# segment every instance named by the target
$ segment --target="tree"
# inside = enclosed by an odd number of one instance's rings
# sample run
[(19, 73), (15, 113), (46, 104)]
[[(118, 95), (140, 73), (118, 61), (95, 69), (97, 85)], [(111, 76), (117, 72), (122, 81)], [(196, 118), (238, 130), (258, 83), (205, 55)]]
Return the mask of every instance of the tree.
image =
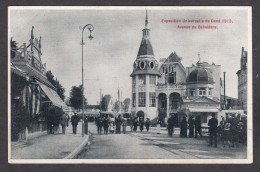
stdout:
[(107, 111), (108, 110), (108, 106), (110, 102), (111, 98), (111, 95), (106, 95), (102, 97), (101, 104), (101, 110), (103, 111)]
[(52, 85), (56, 87), (57, 90), (56, 91), (60, 98), (64, 101), (65, 99), (65, 88), (63, 88), (63, 87), (56, 78), (56, 79), (55, 81), (54, 76), (50, 70), (46, 72), (46, 76), (48, 80)]
[(117, 113), (120, 111), (120, 106), (121, 102), (118, 100), (114, 103), (113, 107), (113, 111)]
[(126, 113), (127, 112), (129, 111), (130, 99), (131, 98), (125, 98), (123, 102), (123, 107), (122, 107)]
[[(73, 86), (70, 92), (70, 103), (71, 107), (74, 107), (76, 109), (81, 109), (82, 107), (82, 101), (83, 97), (82, 90), (82, 85), (78, 86), (77, 88), (77, 86)], [(87, 104), (86, 99), (84, 96), (84, 103), (86, 107)]]

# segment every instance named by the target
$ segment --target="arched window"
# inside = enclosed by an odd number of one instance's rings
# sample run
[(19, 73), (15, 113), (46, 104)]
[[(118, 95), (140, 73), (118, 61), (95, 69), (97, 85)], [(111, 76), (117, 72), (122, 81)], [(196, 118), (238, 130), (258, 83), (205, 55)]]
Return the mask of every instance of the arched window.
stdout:
[(154, 69), (154, 62), (150, 62), (150, 68), (153, 69)]
[(140, 68), (143, 69), (145, 68), (145, 63), (146, 62), (142, 61), (140, 63)]

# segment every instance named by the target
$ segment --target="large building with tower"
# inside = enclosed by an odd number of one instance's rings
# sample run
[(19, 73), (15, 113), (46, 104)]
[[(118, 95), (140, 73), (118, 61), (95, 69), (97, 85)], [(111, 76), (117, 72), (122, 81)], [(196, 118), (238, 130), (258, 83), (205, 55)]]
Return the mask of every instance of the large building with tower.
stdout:
[(240, 71), (239, 69), (237, 73), (238, 79), (238, 98), (240, 105), (241, 108), (246, 112), (247, 112), (247, 51), (244, 50), (244, 47), (242, 47), (241, 57), (240, 62)]
[(132, 115), (139, 117), (150, 118), (151, 120), (159, 118), (166, 119), (172, 114), (179, 122), (182, 116), (200, 115), (201, 117), (202, 123), (207, 123), (212, 113), (218, 113), (220, 110), (220, 105), (221, 85), (220, 80), (221, 70), (221, 66), (201, 61), (200, 54), (197, 64), (185, 68), (182, 63), (182, 58), (175, 52), (172, 53), (160, 63), (156, 60), (150, 39), (150, 30), (147, 26), (148, 22), (147, 12), (146, 14), (145, 27), (143, 30), (143, 36), (136, 59), (133, 64), (133, 71), (131, 75), (132, 81)]

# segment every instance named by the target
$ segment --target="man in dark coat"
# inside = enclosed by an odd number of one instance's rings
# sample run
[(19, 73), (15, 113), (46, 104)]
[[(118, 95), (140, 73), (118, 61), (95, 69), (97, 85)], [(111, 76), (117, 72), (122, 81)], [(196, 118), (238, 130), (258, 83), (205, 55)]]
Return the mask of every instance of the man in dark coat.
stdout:
[(140, 125), (140, 131), (142, 132), (143, 131), (143, 127), (144, 123), (143, 118), (140, 118), (140, 123), (139, 121)]
[(197, 138), (197, 134), (201, 135), (199, 136), (202, 137), (201, 130), (201, 117), (200, 116), (196, 116), (195, 119), (194, 124), (195, 122), (195, 138)]
[(194, 137), (194, 121), (193, 116), (190, 116), (188, 120), (189, 136), (190, 138)]
[(129, 121), (129, 125), (132, 133), (133, 130), (133, 123), (134, 121), (132, 117), (130, 117)]
[(79, 122), (79, 118), (76, 113), (71, 117), (71, 121), (73, 129), (73, 134), (76, 134), (78, 122)]
[(103, 118), (101, 117), (100, 116), (97, 122), (98, 135), (99, 133), (101, 136), (102, 132), (102, 128), (104, 121), (103, 123)]
[(216, 148), (217, 146), (217, 133), (218, 125), (218, 121), (215, 117), (215, 113), (212, 113), (212, 118), (209, 120), (208, 125), (210, 127), (209, 130), (210, 133), (209, 146), (212, 146), (213, 139), (214, 140), (214, 144)]
[(109, 120), (107, 117), (104, 119), (104, 134), (108, 134)]
[(138, 121), (136, 116), (133, 121), (133, 125), (134, 125), (133, 131), (137, 131)]
[(119, 115), (118, 118), (117, 117), (115, 121), (116, 125), (116, 134), (121, 134), (121, 126), (122, 122), (121, 115)]
[(183, 117), (183, 118), (180, 125), (180, 137), (187, 137), (187, 122), (186, 117)]
[(150, 123), (150, 119), (148, 118), (147, 118), (145, 123), (147, 132), (149, 132)]
[(174, 122), (173, 116), (169, 117), (171, 118), (168, 118), (167, 122), (168, 126), (167, 124), (168, 131), (168, 135), (171, 136), (172, 136), (173, 132)]

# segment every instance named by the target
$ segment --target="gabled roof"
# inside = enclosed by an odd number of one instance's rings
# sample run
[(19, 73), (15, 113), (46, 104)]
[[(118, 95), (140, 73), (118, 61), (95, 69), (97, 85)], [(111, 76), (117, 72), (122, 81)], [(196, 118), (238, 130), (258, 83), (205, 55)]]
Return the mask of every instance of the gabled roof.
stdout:
[(179, 65), (180, 67), (184, 72), (185, 74), (186, 72), (186, 71), (184, 67), (181, 62), (182, 58), (178, 56), (176, 52), (175, 51), (171, 53), (168, 57), (168, 59), (167, 57), (161, 65), (160, 66), (160, 70), (163, 65), (164, 64), (171, 63), (175, 63)]
[(183, 99), (184, 102), (196, 102), (201, 103), (205, 102), (212, 103), (218, 103), (219, 105), (220, 102), (209, 98), (205, 96), (198, 96), (200, 97), (195, 97), (192, 99)]
[(174, 53), (172, 52), (166, 60), (166, 61), (173, 62), (180, 62), (182, 60), (176, 53), (175, 51)]
[(205, 96), (202, 96), (197, 98), (191, 101), (194, 102), (206, 102), (204, 101), (215, 103), (220, 103), (218, 101), (211, 99)]

